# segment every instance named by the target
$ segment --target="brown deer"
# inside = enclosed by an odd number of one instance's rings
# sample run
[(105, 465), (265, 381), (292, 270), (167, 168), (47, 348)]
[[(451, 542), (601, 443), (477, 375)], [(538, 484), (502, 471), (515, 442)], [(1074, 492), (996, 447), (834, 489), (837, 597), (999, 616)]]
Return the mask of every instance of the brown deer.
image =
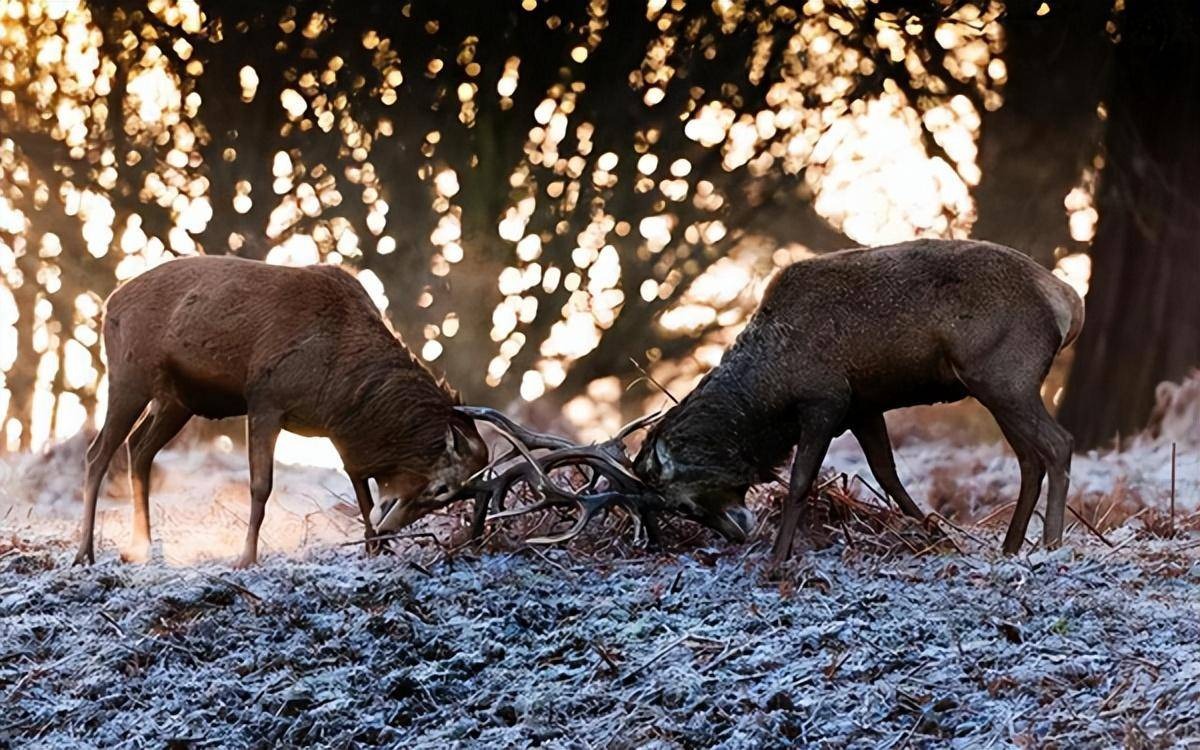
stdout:
[(93, 532), (97, 495), (111, 458), (128, 436), (129, 471), (133, 497), (133, 558), (145, 559), (149, 546), (149, 478), (154, 455), (195, 415), (213, 419), (247, 414), (251, 510), (244, 550), (237, 566), (256, 563), (258, 534), (272, 486), (274, 444), (280, 430), (330, 438), (342, 458), (364, 519), (369, 548), (374, 551), (369, 479), (375, 479), (382, 495), (400, 499), (392, 514), (409, 523), (420, 513), (419, 498), (451, 492), (487, 463), (488, 450), (470, 418), (453, 412), (457, 397), (435, 379), (388, 328), (363, 287), (350, 274), (331, 266), (288, 268), (233, 257), (204, 256), (176, 259), (142, 274), (117, 289), (106, 301), (103, 328), (109, 378), (106, 422), (87, 452), (83, 529), (76, 564), (94, 562)]
[(886, 247), (842, 251), (791, 265), (773, 278), (755, 315), (716, 368), (650, 430), (634, 464), (636, 472), (668, 508), (695, 518), (733, 540), (744, 540), (755, 527), (755, 517), (743, 504), (748, 487), (768, 477), (795, 447), (790, 486), (774, 548), (775, 563), (787, 559), (806, 498), (832, 439), (848, 429), (856, 436), (878, 483), (909, 516), (923, 516), (898, 479), (883, 413), (895, 408), (975, 397), (992, 413), (1019, 459), (1021, 481), (1017, 504), (1002, 548), (1010, 555), (1019, 551), (1045, 475), (1050, 474), (1043, 538), (1048, 548), (1061, 544), (1073, 438), (1046, 411), (1039, 390), (1057, 353), (1077, 338), (1084, 320), (1083, 302), (1071, 287), (1018, 251), (985, 242), (920, 240)]

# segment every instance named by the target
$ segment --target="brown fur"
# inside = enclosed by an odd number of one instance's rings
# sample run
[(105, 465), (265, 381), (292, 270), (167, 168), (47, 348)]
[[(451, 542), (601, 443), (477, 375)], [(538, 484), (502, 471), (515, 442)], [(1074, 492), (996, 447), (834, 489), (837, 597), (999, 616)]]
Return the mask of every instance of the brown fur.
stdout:
[(462, 481), (486, 462), (486, 450), (472, 423), (453, 413), (454, 398), (391, 332), (361, 285), (344, 270), (326, 266), (287, 268), (231, 257), (195, 257), (175, 260), (151, 270), (122, 286), (106, 301), (103, 333), (109, 368), (109, 397), (106, 424), (89, 450), (84, 534), (78, 561), (92, 559), (91, 525), (95, 493), (111, 456), (149, 404), (149, 413), (129, 439), (135, 506), (135, 546), (148, 544), (148, 474), (153, 455), (194, 415), (215, 419), (247, 413), (252, 497), (251, 527), (242, 563), (255, 560), (257, 528), (271, 483), (271, 455), (278, 430), (331, 438), (355, 487), (370, 537), (368, 478), (410, 500), (434, 479)]

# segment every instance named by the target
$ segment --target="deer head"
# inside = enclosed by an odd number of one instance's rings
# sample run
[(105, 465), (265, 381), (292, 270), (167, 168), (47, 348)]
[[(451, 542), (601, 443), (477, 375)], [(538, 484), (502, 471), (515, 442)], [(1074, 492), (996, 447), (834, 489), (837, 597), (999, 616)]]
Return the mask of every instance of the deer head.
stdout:
[[(693, 519), (716, 531), (730, 541), (744, 542), (756, 528), (757, 518), (744, 504), (745, 493), (756, 480), (748, 466), (737, 460), (712, 463), (704, 460), (705, 451), (697, 450), (697, 444), (680, 445), (670, 428), (671, 422), (664, 420), (649, 434), (633, 464), (635, 472), (642, 481), (662, 498), (664, 508)], [(717, 453), (726, 453), (717, 446)]]
[(421, 474), (404, 471), (376, 479), (383, 499), (372, 511), (371, 520), (378, 532), (394, 531), (411, 524), (436, 507), (440, 507), (488, 464), (489, 452), (486, 444), (469, 418), (452, 411), (446, 426), (444, 449), (429, 471)]

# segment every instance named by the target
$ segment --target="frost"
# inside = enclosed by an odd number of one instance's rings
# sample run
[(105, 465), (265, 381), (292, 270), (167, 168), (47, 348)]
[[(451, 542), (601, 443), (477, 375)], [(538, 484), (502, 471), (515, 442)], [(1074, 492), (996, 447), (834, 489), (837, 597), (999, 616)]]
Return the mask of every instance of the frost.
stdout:
[[(1019, 471), (1005, 447), (908, 442), (897, 449), (901, 473), (920, 503), (933, 498), (964, 530), (950, 532), (964, 552), (891, 550), (834, 531), (825, 547), (804, 553), (776, 577), (762, 570), (768, 539), (732, 547), (682, 525), (665, 551), (653, 553), (591, 537), (566, 548), (530, 549), (501, 534), (479, 551), (451, 548), (458, 516), (436, 518), (427, 526), (441, 538), (406, 539), (395, 557), (367, 559), (353, 543), (360, 534), (348, 485), (336, 471), (280, 466), (264, 532), (264, 565), (251, 571), (230, 571), (248, 513), (245, 461), (235, 453), (168, 450), (156, 465), (153, 518), (157, 561), (147, 565), (122, 565), (115, 556), (129, 531), (121, 481), (103, 505), (98, 566), (72, 569), (82, 444), (62, 446), (49, 456), (5, 458), (0, 496), (0, 703), (0, 745), (58, 747), (201, 745), (670, 747), (982, 745), (1162, 746), (1200, 741), (1200, 546), (1196, 449), (1179, 445), (1176, 486), (1178, 533), (1173, 539), (1157, 536), (1169, 491), (1170, 445), (1146, 439), (1126, 452), (1075, 456), (1071, 503), (1098, 515), (1120, 494), (1122, 524), (1104, 523), (1105, 542), (1076, 524), (1063, 551), (996, 556), (1005, 516), (986, 520), (1015, 496)], [(853, 443), (838, 443), (825, 468), (869, 477)]]

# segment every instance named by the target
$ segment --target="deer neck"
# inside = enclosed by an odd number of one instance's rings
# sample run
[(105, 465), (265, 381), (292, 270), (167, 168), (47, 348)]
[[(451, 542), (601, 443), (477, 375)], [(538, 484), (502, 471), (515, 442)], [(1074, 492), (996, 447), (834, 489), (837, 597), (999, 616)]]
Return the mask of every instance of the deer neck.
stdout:
[(688, 462), (720, 468), (732, 480), (754, 482), (764, 479), (772, 468), (784, 459), (798, 437), (798, 425), (793, 424), (789, 408), (781, 408), (771, 393), (749, 389), (731, 374), (715, 373), (716, 377), (709, 378), (678, 407), (679, 412), (672, 424), (665, 424), (663, 428), (673, 449), (688, 451)]
[(369, 372), (348, 381), (349, 398), (337, 400), (351, 405), (341, 410), (332, 420), (331, 435), (349, 469), (368, 477), (399, 472), (429, 472), (445, 449), (446, 432), (450, 401), (446, 393), (426, 371), (392, 366), (387, 372)]

